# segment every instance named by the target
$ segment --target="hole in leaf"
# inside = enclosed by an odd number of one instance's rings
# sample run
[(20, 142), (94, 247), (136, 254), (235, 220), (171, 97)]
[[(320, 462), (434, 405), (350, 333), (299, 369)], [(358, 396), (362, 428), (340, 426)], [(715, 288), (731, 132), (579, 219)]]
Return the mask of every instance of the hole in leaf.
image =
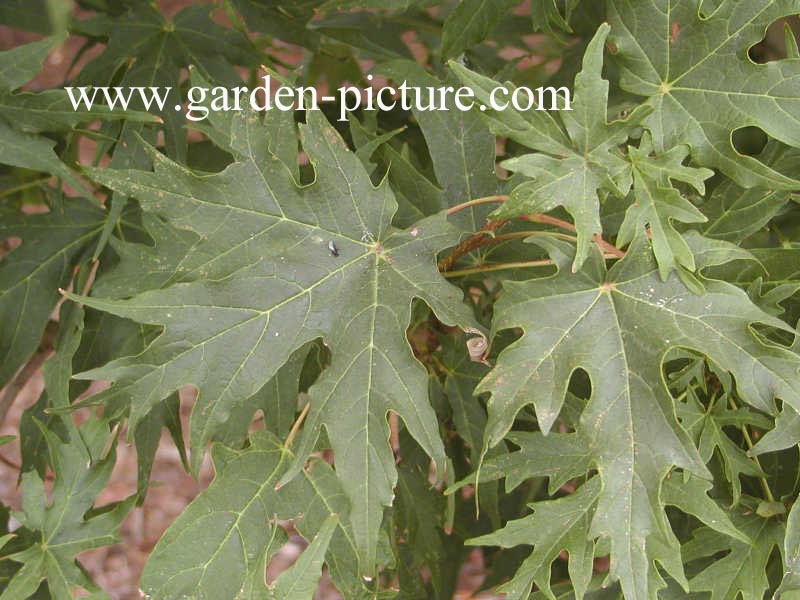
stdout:
[(588, 400), (591, 395), (591, 382), (588, 374), (583, 368), (578, 368), (572, 373), (568, 389), (573, 394), (578, 398), (584, 400)]
[(749, 58), (754, 62), (760, 64), (765, 64), (773, 61), (785, 59), (789, 54), (789, 48), (787, 48), (787, 43), (791, 45), (791, 41), (787, 42), (786, 29), (788, 27), (794, 38), (796, 46), (800, 40), (800, 19), (796, 16), (782, 18), (774, 22), (768, 27), (764, 37), (761, 41), (751, 46), (748, 52)]
[(282, 524), (275, 524), (284, 531), (277, 531), (276, 539), (272, 542), (280, 546), (271, 557), (266, 570), (265, 580), (269, 585), (273, 584), (275, 580), (280, 574), (293, 565), (307, 545), (306, 541), (292, 529), (287, 538), (286, 528), (282, 525), (290, 525), (289, 521)]
[(731, 141), (736, 151), (744, 155), (753, 156), (760, 154), (766, 145), (769, 138), (765, 132), (758, 127), (753, 126), (749, 126), (735, 130), (732, 134)]

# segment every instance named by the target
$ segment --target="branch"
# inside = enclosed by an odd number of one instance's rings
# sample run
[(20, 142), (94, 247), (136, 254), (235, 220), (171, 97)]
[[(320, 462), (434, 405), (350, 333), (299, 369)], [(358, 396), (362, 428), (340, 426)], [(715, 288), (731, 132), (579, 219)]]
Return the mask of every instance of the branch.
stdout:
[[(509, 239), (509, 237), (493, 236), (489, 239), (491, 231), (496, 230), (508, 221), (508, 218), (495, 221), (490, 221), (477, 232), (473, 234), (455, 248), (444, 258), (438, 264), (440, 271), (445, 272), (449, 270), (458, 258), (480, 247), (493, 243), (493, 240)], [(519, 218), (527, 221), (555, 226), (571, 233), (577, 233), (574, 225), (562, 219), (539, 213), (529, 215), (520, 215)], [(446, 210), (448, 216), (472, 206), (488, 203), (503, 203), (510, 197), (506, 195), (495, 195), (465, 201)], [(607, 258), (621, 258), (625, 256), (625, 252), (619, 249), (611, 243), (604, 240), (600, 234), (596, 234), (592, 237)]]
[(470, 200), (447, 209), (446, 214), (448, 216), (467, 208), (486, 203), (501, 203), (506, 201), (509, 197), (506, 195), (493, 195), (485, 197)]
[(1, 426), (15, 399), (53, 351), (53, 346), (58, 328), (58, 324), (53, 321), (48, 321), (39, 345), (36, 351), (27, 362), (15, 375), (12, 379), (0, 392), (0, 424)]
[(508, 220), (499, 220), (497, 221), (491, 221), (485, 225), (477, 232), (473, 234), (453, 249), (446, 257), (439, 261), (438, 267), (441, 272), (447, 271), (451, 268), (458, 258), (487, 243), (484, 240), (490, 233), (505, 224)]
[(441, 273), (444, 277), (448, 278), (487, 272), (515, 268), (522, 268), (548, 266), (555, 264), (551, 259), (543, 259), (538, 260), (502, 263), (489, 265), (482, 265), (475, 267), (452, 271), (448, 271)]

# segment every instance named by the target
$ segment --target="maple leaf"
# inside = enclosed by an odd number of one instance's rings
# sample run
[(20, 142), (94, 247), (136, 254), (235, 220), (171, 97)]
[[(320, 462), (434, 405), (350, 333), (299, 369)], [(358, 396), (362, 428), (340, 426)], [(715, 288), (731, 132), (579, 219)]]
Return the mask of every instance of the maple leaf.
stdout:
[[(703, 214), (709, 219), (702, 229), (704, 235), (737, 243), (741, 243), (745, 239), (762, 229), (767, 223), (784, 209), (791, 199), (791, 192), (784, 190), (775, 190), (756, 187), (747, 189), (737, 185), (732, 180), (726, 180), (714, 189), (703, 204)], [(768, 165), (781, 172), (797, 172), (800, 162), (800, 149), (792, 148), (771, 140), (758, 157)]]
[(509, 10), (518, 4), (520, 0), (461, 0), (447, 17), (443, 25), (441, 48), (441, 55), (444, 60), (458, 55), (487, 38)]
[(800, 385), (796, 376), (800, 361), (796, 353), (756, 337), (750, 329), (754, 322), (784, 330), (788, 326), (757, 308), (740, 289), (721, 281), (707, 280), (705, 295), (691, 294), (674, 274), (662, 283), (645, 239), (637, 238), (625, 258), (608, 270), (596, 250), (581, 273), (570, 275), (567, 268), (574, 254), (563, 242), (533, 238), (549, 251), (559, 270), (554, 277), (507, 283), (495, 310), (493, 332), (521, 326), (524, 336), (501, 353), (496, 365), (475, 391), (492, 393), (488, 403), (487, 446), (496, 445), (509, 430), (517, 413), (525, 405), (533, 402), (540, 428), (547, 434), (559, 414), (572, 371), (583, 368), (591, 380), (592, 392), (576, 431), (585, 439), (603, 483), (590, 529), (590, 536), (611, 539), (611, 575), (619, 580), (627, 597), (646, 597), (661, 585), (650, 563), (656, 559), (678, 580), (683, 579), (679, 549), (665, 517), (660, 492), (665, 475), (676, 466), (702, 477), (709, 477), (699, 454), (676, 419), (674, 401), (663, 382), (661, 365), (669, 348), (684, 348), (701, 354), (734, 375), (741, 397), (758, 409), (774, 414), (774, 396), (796, 407), (800, 402)]
[[(532, 23), (535, 30), (545, 31), (557, 36), (562, 32), (572, 32), (570, 25), (571, 15), (582, 0), (567, 0), (559, 2), (559, 0), (535, 0), (530, 3)], [(564, 5), (564, 15), (558, 5)]]
[[(91, 111), (73, 109), (64, 90), (51, 90), (34, 93), (16, 90), (35, 77), (48, 54), (64, 40), (63, 36), (54, 36), (17, 47), (0, 53), (0, 163), (51, 173), (79, 192), (85, 191), (83, 184), (58, 157), (53, 150), (55, 141), (39, 134), (43, 131), (59, 131), (68, 130), (83, 121), (93, 119), (122, 119), (124, 114), (110, 111), (101, 106)], [(138, 113), (132, 113), (132, 121), (143, 120), (152, 121), (151, 117)]]
[(555, 598), (550, 587), (551, 565), (563, 549), (569, 554), (569, 574), (577, 597), (582, 599), (592, 575), (594, 554), (594, 542), (589, 539), (589, 527), (594, 506), (601, 489), (600, 480), (595, 476), (573, 493), (555, 500), (538, 502), (530, 506), (535, 513), (521, 519), (511, 521), (503, 528), (492, 533), (469, 540), (469, 544), (509, 547), (525, 544), (534, 546), (533, 550), (520, 567), (516, 576), (499, 588), (498, 592), (505, 593), (508, 600), (521, 600), (528, 597), (534, 583), (551, 598)]
[[(405, 336), (413, 298), (421, 298), (447, 323), (473, 326), (460, 292), (439, 275), (435, 261), (436, 252), (456, 242), (458, 233), (439, 214), (420, 221), (411, 230), (395, 230), (390, 224), (397, 204), (385, 182), (375, 189), (361, 163), (319, 113), (311, 111), (300, 131), (303, 145), (316, 171), (315, 183), (301, 188), (266, 144), (251, 147), (250, 154), (216, 175), (196, 175), (155, 153), (156, 172), (91, 170), (92, 177), (118, 192), (136, 197), (147, 210), (164, 216), (176, 226), (192, 230), (203, 240), (181, 262), (197, 280), (139, 294), (128, 300), (75, 297), (90, 306), (141, 322), (164, 325), (164, 332), (142, 355), (115, 360), (103, 367), (79, 374), (81, 378), (114, 380), (116, 385), (96, 396), (94, 400), (130, 406), (130, 424), (133, 429), (157, 402), (183, 385), (194, 385), (200, 390), (189, 424), (193, 466), (200, 465), (203, 445), (226, 420), (235, 407), (259, 390), (298, 347), (321, 336), (332, 352), (332, 362), (310, 391), (311, 405), (295, 467), (283, 480), (296, 474), (324, 426), (333, 445), (338, 471), (353, 506), (353, 529), (365, 570), (373, 567), (382, 508), (390, 503), (396, 474), (388, 439), (387, 411), (396, 412), (426, 452), (442, 465), (443, 450), (434, 413), (426, 401), (426, 372), (414, 358)], [(245, 116), (239, 126), (264, 136), (253, 116)]]
[[(45, 132), (62, 132), (70, 130), (80, 123), (92, 120), (129, 120), (133, 123), (155, 121), (154, 117), (144, 112), (136, 111), (113, 111), (99, 103), (88, 109), (84, 106), (74, 109), (66, 90), (56, 89), (33, 92), (18, 90), (37, 75), (46, 57), (64, 41), (64, 36), (57, 35), (0, 52), (0, 122), (3, 126), (4, 145), (0, 145), (0, 156), (4, 163), (50, 172), (62, 178), (78, 191), (82, 186), (65, 166), (57, 160), (52, 150), (54, 141), (38, 134)], [(24, 161), (33, 161), (29, 166)]]
[[(238, 453), (218, 444), (213, 447), (212, 456), (216, 474), (210, 486), (197, 497), (166, 531), (154, 549), (145, 567), (140, 584), (144, 593), (153, 599), (182, 597), (234, 600), (241, 598), (311, 598), (320, 575), (321, 563), (329, 543), (336, 556), (330, 559), (334, 581), (354, 598), (362, 597), (366, 592), (358, 575), (355, 548), (348, 518), (349, 506), (339, 484), (329, 466), (318, 461), (289, 484), (279, 489), (274, 487), (293, 459), (278, 439), (265, 431), (251, 436), (249, 447)], [(312, 543), (301, 556), (294, 571), (285, 572), (269, 588), (264, 584), (268, 562), (289, 539), (278, 520), (294, 519), (294, 525)], [(305, 591), (294, 590), (294, 596), (286, 590), (299, 583)]]
[[(590, 527), (601, 488), (601, 478), (593, 477), (575, 491), (559, 499), (535, 502), (527, 505), (535, 512), (521, 519), (510, 521), (503, 529), (467, 541), (474, 545), (495, 545), (508, 548), (520, 545), (534, 545), (534, 550), (521, 565), (512, 579), (500, 588), (510, 600), (527, 598), (534, 583), (549, 598), (554, 598), (551, 582), (550, 566), (563, 549), (568, 552), (570, 578), (576, 597), (582, 598), (589, 586), (594, 558), (605, 553), (591, 538)], [(488, 459), (479, 468), (479, 483), (504, 477), (507, 493), (525, 481), (535, 477), (549, 477), (548, 492), (552, 497), (571, 480), (586, 476), (592, 469), (594, 458), (592, 449), (585, 436), (575, 433), (565, 434), (517, 431), (507, 436), (520, 450)], [(696, 477), (689, 477), (682, 481), (680, 476), (675, 475), (663, 481), (661, 489), (661, 501), (697, 518), (719, 532), (744, 542), (750, 542), (733, 524), (726, 513), (708, 494), (712, 484)], [(661, 528), (660, 539), (653, 536), (647, 542), (652, 555), (667, 562), (673, 561), (671, 574), (680, 580), (682, 576), (681, 568), (675, 566), (676, 541), (662, 519), (657, 523)], [(473, 482), (475, 474), (449, 488), (451, 492)], [(668, 551), (658, 550), (660, 544)]]
[(739, 503), (741, 496), (741, 485), (740, 476), (763, 477), (764, 473), (728, 435), (723, 428), (732, 425), (740, 427), (755, 424), (763, 427), (770, 420), (760, 414), (744, 409), (732, 410), (727, 407), (727, 395), (723, 395), (707, 407), (702, 405), (691, 388), (687, 388), (685, 403), (677, 405), (677, 413), (685, 429), (690, 433), (704, 461), (708, 464), (716, 451), (722, 463), (725, 477), (731, 485), (732, 499), (734, 505)]
[(741, 154), (733, 145), (731, 137), (735, 130), (748, 126), (760, 127), (768, 136), (792, 146), (800, 146), (800, 61), (793, 59), (773, 61), (767, 64), (755, 64), (745, 56), (749, 48), (762, 39), (767, 26), (781, 17), (796, 13), (797, 5), (793, 0), (722, 0), (711, 11), (700, 0), (664, 0), (656, 3), (613, 0), (608, 3), (608, 17), (613, 31), (608, 43), (621, 69), (620, 85), (624, 90), (647, 98), (654, 111), (643, 124), (652, 131), (657, 150), (662, 151), (683, 144), (690, 145), (693, 160), (701, 165), (717, 168), (744, 187), (762, 186), (772, 189), (798, 189), (800, 183), (752, 157)]
[(784, 525), (773, 519), (765, 519), (751, 512), (748, 516), (734, 515), (733, 521), (752, 541), (748, 543), (731, 539), (707, 528), (702, 528), (696, 531), (692, 539), (684, 545), (683, 549), (686, 562), (713, 555), (719, 552), (729, 551), (727, 555), (711, 564), (689, 581), (692, 592), (710, 592), (710, 600), (719, 600), (740, 597), (744, 600), (761, 600), (769, 587), (765, 569), (770, 555), (775, 547), (781, 547), (784, 534)]
[(104, 225), (105, 215), (87, 201), (76, 199), (64, 199), (62, 206), (53, 211), (38, 215), (24, 215), (18, 211), (0, 210), (0, 239), (19, 237), (22, 241), (21, 245), (0, 261), (0, 388), (36, 349), (58, 298), (58, 287), (66, 285), (72, 273), (72, 268), (82, 254), (97, 237)]
[(688, 243), (674, 226), (673, 221), (685, 223), (701, 223), (707, 220), (703, 213), (684, 197), (671, 183), (672, 179), (690, 184), (701, 194), (705, 193), (704, 180), (714, 175), (711, 170), (687, 167), (682, 164), (689, 152), (688, 147), (678, 146), (663, 154), (650, 157), (653, 150), (652, 141), (649, 136), (644, 136), (638, 148), (629, 147), (628, 156), (632, 166), (634, 196), (637, 201), (626, 212), (617, 237), (617, 244), (625, 247), (637, 234), (637, 230), (649, 226), (654, 254), (659, 266), (660, 275), (664, 278), (679, 265), (691, 271), (696, 269), (694, 256)]
[[(573, 217), (578, 237), (578, 243), (573, 270), (579, 269), (588, 255), (591, 237), (602, 232), (600, 220), (600, 192), (610, 192), (624, 197), (631, 187), (631, 167), (618, 148), (651, 109), (645, 106), (636, 107), (625, 119), (608, 123), (607, 114), (608, 82), (601, 77), (603, 44), (609, 31), (608, 25), (602, 25), (585, 50), (582, 70), (576, 77), (571, 111), (559, 111), (560, 124), (548, 111), (533, 109), (521, 112), (510, 106), (504, 111), (492, 111), (490, 101), (491, 92), (498, 84), (490, 79), (476, 74), (453, 62), (449, 64), (461, 81), (474, 89), (476, 98), (488, 108), (482, 113), (494, 134), (512, 139), (538, 152), (506, 160), (502, 163), (503, 167), (532, 179), (515, 187), (506, 203), (492, 214), (496, 218), (506, 218), (528, 213), (547, 212), (561, 205)], [(504, 85), (512, 94), (515, 88), (511, 83)]]
[[(60, 424), (37, 422), (46, 445), (47, 460), (56, 478), (47, 499), (45, 482), (34, 469), (21, 475), (23, 490), (23, 512), (14, 515), (22, 527), (17, 533), (24, 548), (13, 548), (4, 558), (22, 564), (21, 568), (14, 574), (0, 596), (1, 600), (17, 600), (31, 597), (45, 580), (51, 597), (57, 600), (71, 600), (77, 587), (97, 594), (97, 599), (106, 598), (74, 559), (80, 552), (116, 543), (117, 529), (133, 504), (134, 496), (120, 503), (100, 508), (94, 507), (95, 498), (105, 487), (110, 477), (116, 458), (113, 446), (109, 448), (109, 425), (92, 416), (78, 429), (70, 419), (58, 417)], [(69, 403), (69, 381), (72, 359), (78, 347), (82, 331), (83, 309), (75, 304), (61, 311), (61, 327), (55, 344), (58, 352), (44, 365), (45, 386), (52, 407), (66, 407)]]
[(113, 452), (104, 458), (100, 456), (109, 434), (106, 426), (96, 421), (85, 424), (80, 430), (69, 428), (69, 436), (65, 443), (53, 432), (43, 428), (42, 433), (47, 440), (51, 463), (57, 474), (49, 504), (45, 496), (45, 485), (35, 470), (22, 474), (24, 512), (14, 515), (23, 527), (35, 535), (35, 541), (26, 548), (3, 557), (23, 564), (0, 596), (3, 600), (28, 599), (45, 579), (52, 597), (58, 600), (71, 600), (76, 587), (92, 591), (98, 589), (74, 559), (81, 552), (115, 543), (118, 539), (117, 529), (133, 503), (131, 499), (107, 510), (86, 516), (93, 506), (95, 498), (105, 486), (113, 468), (115, 456)]
[[(242, 84), (232, 68), (233, 64), (257, 66), (262, 57), (241, 33), (215, 23), (211, 18), (212, 4), (197, 4), (186, 7), (168, 19), (155, 6), (143, 2), (115, 17), (100, 15), (75, 23), (75, 28), (94, 40), (108, 43), (103, 52), (83, 67), (76, 84), (93, 86), (108, 85), (122, 86), (123, 91), (133, 86), (160, 87), (162, 93), (172, 88), (162, 111), (155, 103), (145, 108), (136, 94), (132, 96), (132, 104), (157, 114), (164, 123), (165, 143), (168, 154), (182, 160), (186, 159), (187, 141), (182, 129), (185, 122), (183, 111), (176, 111), (173, 107), (183, 102), (180, 89), (181, 70), (191, 65), (205, 74), (210, 80), (233, 86)], [(119, 146), (137, 148), (135, 135), (143, 130), (141, 126), (127, 121), (115, 127), (111, 125), (100, 130), (106, 134), (119, 137)], [(118, 157), (115, 166), (132, 166), (128, 164), (120, 165)], [(210, 39), (216, 40), (219, 44), (209, 44)]]
[[(501, 183), (495, 172), (495, 140), (483, 120), (474, 112), (458, 110), (452, 97), (447, 99), (446, 110), (433, 111), (419, 110), (415, 91), (455, 83), (452, 74), (449, 81), (442, 81), (432, 76), (420, 65), (408, 60), (394, 60), (382, 64), (379, 68), (381, 73), (399, 82), (405, 81), (411, 88), (410, 94), (414, 100), (412, 110), (425, 139), (433, 169), (443, 196), (443, 208), (456, 205), (467, 200), (497, 194)], [(452, 222), (466, 231), (473, 232), (484, 224), (488, 210), (482, 206), (476, 206), (454, 214)], [(415, 191), (412, 201), (419, 203), (420, 192)], [(389, 168), (389, 177), (393, 178), (394, 160)]]

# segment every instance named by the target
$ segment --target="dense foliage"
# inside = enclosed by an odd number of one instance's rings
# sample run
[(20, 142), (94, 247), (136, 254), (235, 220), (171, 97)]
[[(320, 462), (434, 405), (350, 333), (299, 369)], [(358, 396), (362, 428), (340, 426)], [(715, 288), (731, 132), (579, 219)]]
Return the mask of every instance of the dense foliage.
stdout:
[[(119, 524), (147, 494), (152, 463), (165, 428), (195, 474), (210, 451), (215, 478), (168, 529), (150, 556), (139, 585), (147, 599), (311, 599), (324, 569), (344, 598), (453, 598), (466, 557), (479, 546), (488, 573), (483, 585), (509, 598), (708, 598), (722, 600), (800, 597), (799, 443), (800, 439), (800, 175), (800, 54), (787, 17), (800, 12), (798, 0), (220, 0), (215, 4), (193, 3), (169, 16), (147, 0), (35, 0), (3, 0), (0, 22), (31, 41), (0, 52), (0, 368), (0, 414), (4, 415), (49, 345), (55, 348), (43, 365), (44, 391), (19, 424), (23, 510), (0, 521), (0, 600), (71, 599), (78, 590), (107, 599), (80, 565), (79, 553), (116, 542)], [(189, 86), (257, 86), (265, 72), (286, 83), (330, 90), (379, 80), (416, 86), (470, 86), (483, 106), (496, 86), (566, 86), (572, 110), (356, 110), (341, 122), (335, 101), (305, 112), (210, 111), (206, 120), (188, 120), (184, 110), (107, 109), (74, 110), (63, 86), (171, 86), (184, 104)], [(126, 501), (101, 507), (96, 499), (111, 477), (117, 443), (133, 442), (138, 456), (138, 490)], [(79, 49), (62, 85), (42, 91), (34, 82), (48, 54), (66, 43)], [(286, 540), (289, 522), (310, 543), (293, 566), (268, 584), (265, 569)], [(195, 397), (187, 432), (181, 430), (179, 392)]]

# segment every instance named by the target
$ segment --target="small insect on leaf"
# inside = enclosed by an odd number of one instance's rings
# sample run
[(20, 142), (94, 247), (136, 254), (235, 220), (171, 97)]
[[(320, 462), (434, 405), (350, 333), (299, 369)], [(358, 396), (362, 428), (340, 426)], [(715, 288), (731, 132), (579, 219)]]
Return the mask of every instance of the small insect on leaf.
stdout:
[(336, 246), (332, 240), (328, 240), (328, 249), (330, 252), (332, 256), (337, 257), (339, 256), (339, 252)]

